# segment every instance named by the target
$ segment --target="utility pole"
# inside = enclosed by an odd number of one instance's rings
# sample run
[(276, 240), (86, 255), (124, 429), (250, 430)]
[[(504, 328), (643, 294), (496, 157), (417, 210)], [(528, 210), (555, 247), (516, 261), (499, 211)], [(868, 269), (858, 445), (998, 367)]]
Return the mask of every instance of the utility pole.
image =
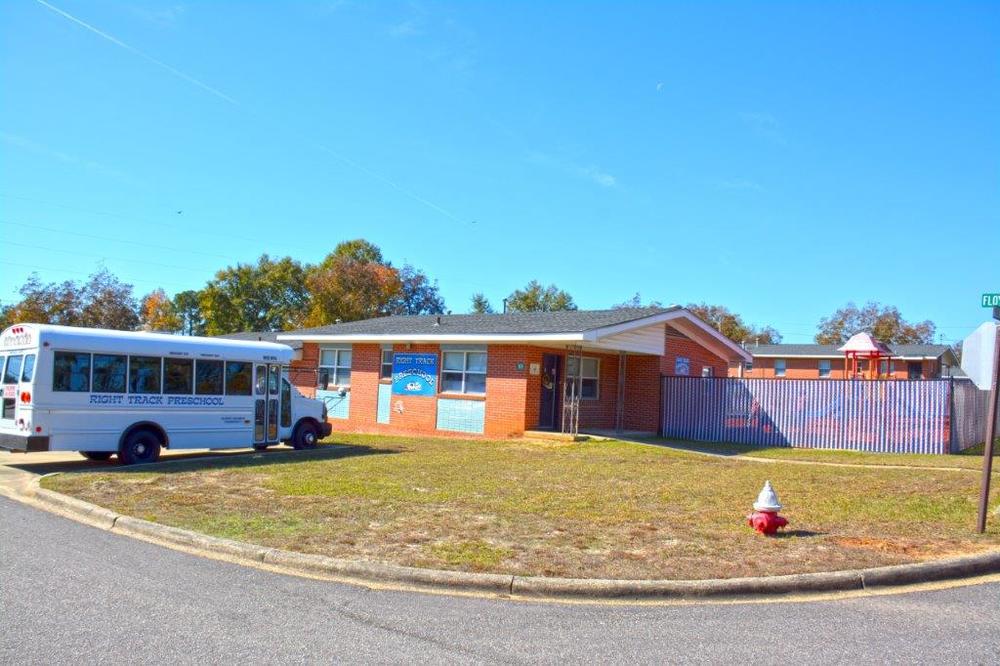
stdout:
[[(990, 394), (987, 412), (986, 436), (984, 447), (983, 474), (982, 478), (977, 527), (978, 534), (984, 533), (985, 531), (990, 489), (994, 440), (996, 436), (996, 427), (998, 404), (998, 382), (1000, 382), (1000, 325), (994, 335), (993, 365)], [(993, 312), (994, 319), (1000, 320), (1000, 308), (994, 307)]]

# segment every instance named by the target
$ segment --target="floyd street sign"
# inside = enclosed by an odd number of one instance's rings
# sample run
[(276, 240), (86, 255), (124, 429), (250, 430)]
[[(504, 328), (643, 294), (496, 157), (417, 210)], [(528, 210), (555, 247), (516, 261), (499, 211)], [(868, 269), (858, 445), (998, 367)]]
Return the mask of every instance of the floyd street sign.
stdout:
[(981, 306), (987, 308), (1000, 307), (1000, 293), (982, 293)]

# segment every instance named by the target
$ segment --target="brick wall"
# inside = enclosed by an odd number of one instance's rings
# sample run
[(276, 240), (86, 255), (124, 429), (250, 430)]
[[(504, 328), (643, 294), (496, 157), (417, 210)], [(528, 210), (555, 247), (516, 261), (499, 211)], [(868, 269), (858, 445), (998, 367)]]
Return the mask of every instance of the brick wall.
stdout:
[[(812, 379), (819, 378), (819, 358), (785, 358), (786, 366), (785, 378), (796, 379)], [(774, 358), (755, 358), (753, 370), (743, 372), (743, 378), (774, 378)], [(919, 360), (924, 380), (941, 377), (941, 368), (939, 359)], [(892, 372), (888, 375), (893, 379), (908, 379), (908, 361), (900, 359), (894, 359), (891, 364)], [(844, 379), (844, 359), (840, 358), (830, 359), (831, 369), (829, 377), (833, 379)], [(738, 377), (739, 373), (738, 367), (729, 369), (729, 376)]]
[(689, 358), (690, 364), (689, 376), (702, 376), (702, 368), (706, 366), (713, 368), (714, 376), (725, 377), (728, 371), (728, 362), (681, 334), (668, 331), (665, 337), (665, 351), (661, 359), (660, 369), (663, 375), (675, 376), (676, 361), (677, 357)]
[[(558, 354), (561, 358), (561, 372), (565, 374), (567, 357), (576, 353), (568, 350), (524, 345), (488, 345), (486, 396), (447, 394), (447, 399), (485, 401), (484, 437), (499, 438), (518, 436), (538, 427), (542, 376), (529, 374), (532, 363), (541, 366), (543, 354)], [(353, 344), (349, 418), (331, 420), (334, 429), (340, 431), (470, 437), (468, 433), (453, 433), (437, 429), (437, 396), (391, 396), (390, 424), (377, 423), (378, 385), (389, 380), (380, 380), (381, 344)], [(713, 367), (718, 376), (725, 376), (726, 362), (678, 333), (664, 337), (664, 356), (628, 355), (626, 363), (624, 425), (625, 430), (657, 431), (660, 420), (660, 374), (673, 374), (675, 357), (679, 355), (690, 358), (692, 375), (700, 376), (703, 364)], [(584, 352), (585, 357), (599, 358), (600, 364), (598, 398), (581, 400), (579, 424), (581, 429), (614, 429), (618, 386), (619, 357), (617, 353)], [(314, 395), (320, 344), (304, 342), (302, 359), (291, 364), (290, 379), (305, 395)], [(393, 350), (441, 354), (439, 345), (398, 345)], [(561, 403), (557, 408), (556, 430), (561, 422)]]

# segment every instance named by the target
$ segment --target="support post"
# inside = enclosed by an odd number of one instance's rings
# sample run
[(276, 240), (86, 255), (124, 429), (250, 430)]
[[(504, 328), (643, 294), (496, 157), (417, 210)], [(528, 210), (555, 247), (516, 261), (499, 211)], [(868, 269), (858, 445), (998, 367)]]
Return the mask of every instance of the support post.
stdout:
[(998, 404), (998, 381), (1000, 381), (1000, 327), (995, 332), (992, 380), (987, 413), (986, 436), (984, 444), (984, 452), (983, 469), (977, 526), (978, 533), (984, 533), (986, 525), (992, 468), (993, 447), (996, 434), (996, 427)]
[(619, 352), (618, 379), (616, 397), (615, 429), (618, 434), (624, 433), (624, 414), (626, 359), (626, 351)]

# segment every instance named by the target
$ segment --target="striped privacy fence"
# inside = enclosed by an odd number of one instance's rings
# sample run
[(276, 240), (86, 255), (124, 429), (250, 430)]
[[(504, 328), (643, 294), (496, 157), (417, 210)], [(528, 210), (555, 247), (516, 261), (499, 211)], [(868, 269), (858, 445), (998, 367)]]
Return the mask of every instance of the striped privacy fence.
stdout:
[(787, 446), (897, 453), (950, 453), (982, 441), (982, 427), (974, 421), (980, 393), (966, 380), (956, 392), (957, 380), (871, 381), (815, 379), (760, 379), (693, 377), (663, 377), (662, 427), (664, 436), (699, 441), (712, 441), (767, 446)]

